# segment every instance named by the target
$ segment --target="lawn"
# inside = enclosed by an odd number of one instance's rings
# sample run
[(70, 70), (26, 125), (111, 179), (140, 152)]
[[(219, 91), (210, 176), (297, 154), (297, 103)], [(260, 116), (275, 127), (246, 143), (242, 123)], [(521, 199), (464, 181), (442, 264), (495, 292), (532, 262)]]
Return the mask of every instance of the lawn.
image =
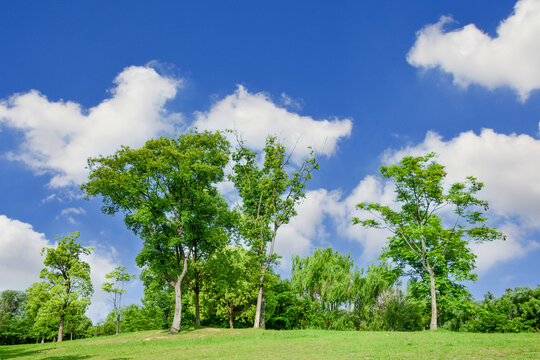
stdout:
[(52, 360), (85, 359), (282, 359), (540, 359), (540, 333), (504, 334), (457, 333), (444, 331), (426, 332), (345, 332), (314, 330), (274, 331), (270, 330), (201, 328), (186, 330), (172, 336), (163, 331), (149, 331), (113, 336), (53, 343), (9, 346), (0, 346), (0, 360), (11, 359), (47, 359)]

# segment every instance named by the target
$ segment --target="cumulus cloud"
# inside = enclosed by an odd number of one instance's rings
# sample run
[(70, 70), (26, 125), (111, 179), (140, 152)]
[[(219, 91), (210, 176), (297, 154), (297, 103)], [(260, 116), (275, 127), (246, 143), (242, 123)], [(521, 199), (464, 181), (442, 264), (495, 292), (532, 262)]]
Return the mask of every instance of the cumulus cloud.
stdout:
[(508, 218), (517, 217), (524, 226), (540, 228), (540, 166), (538, 162), (538, 154), (540, 154), (540, 141), (527, 135), (512, 135), (499, 134), (489, 129), (485, 129), (478, 135), (471, 131), (462, 133), (458, 136), (446, 141), (438, 134), (434, 132), (428, 132), (422, 143), (395, 151), (388, 151), (384, 156), (384, 163), (397, 163), (403, 156), (410, 155), (416, 156), (430, 152), (435, 152), (439, 154), (437, 161), (446, 166), (448, 174), (447, 182), (463, 181), (466, 176), (475, 176), (486, 185), (482, 191), (481, 196), (489, 201), (491, 209), (497, 214)]
[(343, 234), (349, 238), (362, 244), (363, 246), (363, 252), (362, 257), (366, 260), (371, 260), (377, 256), (391, 234), (387, 230), (370, 229), (364, 228), (359, 225), (352, 225), (352, 217), (367, 218), (371, 218), (370, 214), (366, 212), (357, 210), (356, 205), (362, 202), (371, 202), (380, 203), (389, 206), (393, 206), (394, 188), (392, 184), (388, 182), (383, 182), (374, 176), (370, 175), (361, 180), (352, 192), (341, 201), (342, 214), (336, 211), (335, 220), (338, 232)]
[(404, 156), (410, 155), (416, 156), (431, 152), (439, 153), (437, 161), (446, 166), (448, 182), (464, 181), (466, 176), (473, 176), (486, 185), (478, 196), (489, 202), (491, 210), (488, 216), (507, 236), (507, 240), (475, 245), (473, 249), (479, 257), (478, 264), (480, 270), (484, 270), (497, 263), (507, 261), (525, 256), (528, 252), (540, 246), (538, 242), (528, 239), (528, 233), (540, 230), (540, 165), (537, 158), (540, 153), (540, 141), (527, 135), (512, 135), (499, 134), (489, 129), (485, 129), (478, 135), (471, 131), (462, 133), (458, 136), (445, 142), (438, 133), (428, 132), (422, 143), (397, 150), (389, 150), (383, 157), (384, 163), (396, 163)]
[[(43, 247), (56, 247), (57, 243), (49, 241), (44, 234), (34, 230), (31, 224), (26, 223), (0, 215), (0, 275), (0, 291), (10, 289), (23, 291), (36, 281), (40, 281), (39, 274), (43, 266), (43, 258), (40, 254)], [(85, 256), (83, 260), (88, 262), (91, 268), (91, 278), (94, 288), (94, 292), (91, 305), (87, 311), (87, 315), (94, 321), (104, 318), (111, 309), (111, 305), (107, 296), (100, 288), (105, 279), (105, 274), (111, 271), (115, 266), (116, 250), (99, 246), (90, 256)]]
[(32, 225), (9, 218), (4, 215), (0, 215), (0, 275), (0, 291), (9, 289), (18, 290), (24, 290), (34, 282), (39, 280), (39, 274), (43, 266), (43, 259), (40, 254), (42, 247), (52, 246), (43, 233), (34, 231)]
[(284, 225), (279, 229), (276, 239), (276, 253), (282, 256), (280, 267), (283, 270), (291, 268), (291, 255), (306, 256), (313, 247), (316, 240), (322, 241), (327, 235), (326, 229), (323, 223), (325, 217), (332, 210), (331, 206), (335, 203), (339, 194), (336, 192), (329, 192), (324, 189), (319, 189), (306, 192), (306, 197), (302, 203), (297, 207), (297, 216), (293, 217), (290, 223)]
[(315, 120), (308, 116), (303, 116), (278, 106), (264, 93), (250, 94), (243, 86), (239, 86), (235, 92), (214, 104), (208, 112), (196, 113), (196, 119), (194, 125), (200, 130), (217, 130), (232, 129), (237, 130), (249, 147), (263, 149), (267, 135), (276, 135), (290, 151), (294, 151), (292, 160), (299, 162), (309, 154), (309, 145), (317, 152), (326, 156), (331, 156), (336, 153), (339, 139), (350, 135), (352, 128), (352, 121), (348, 119)]
[(507, 240), (484, 243), (479, 244), (475, 243), (471, 244), (472, 251), (477, 255), (476, 264), (480, 271), (484, 272), (499, 262), (503, 262), (527, 256), (530, 252), (540, 248), (540, 244), (536, 241), (527, 238), (528, 232), (524, 229), (514, 223), (506, 222), (499, 227), (500, 231), (507, 235)]
[(497, 36), (492, 38), (473, 24), (467, 25), (459, 29), (451, 31), (445, 31), (444, 26), (453, 21), (450, 17), (444, 16), (435, 24), (428, 25), (418, 32), (416, 41), (407, 56), (407, 61), (413, 66), (427, 69), (439, 67), (442, 71), (452, 74), (456, 84), (465, 87), (472, 83), (478, 84), (491, 89), (507, 86), (515, 90), (523, 102), (527, 99), (531, 91), (540, 88), (540, 43), (538, 39), (540, 35), (540, 0), (519, 0), (515, 5), (513, 14), (501, 22), (497, 30)]
[(166, 114), (164, 107), (166, 102), (175, 96), (181, 81), (159, 75), (154, 69), (149, 67), (132, 66), (123, 70), (114, 81), (115, 86), (111, 91), (111, 98), (104, 100), (98, 105), (87, 110), (83, 109), (80, 104), (69, 101), (50, 101), (35, 89), (23, 94), (15, 94), (8, 99), (0, 102), (0, 125), (21, 131), (24, 135), (24, 140), (17, 150), (7, 154), (10, 159), (23, 162), (38, 174), (49, 173), (53, 175), (49, 185), (55, 188), (80, 184), (85, 181), (88, 172), (85, 168), (87, 157), (112, 154), (122, 145), (141, 147), (148, 138), (172, 132), (174, 125), (172, 120), (178, 121), (179, 114)]

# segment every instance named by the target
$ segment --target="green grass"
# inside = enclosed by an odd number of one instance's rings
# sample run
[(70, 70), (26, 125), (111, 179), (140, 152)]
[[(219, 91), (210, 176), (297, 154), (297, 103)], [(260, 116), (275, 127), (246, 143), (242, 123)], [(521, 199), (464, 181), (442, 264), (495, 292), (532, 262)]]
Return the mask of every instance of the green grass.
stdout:
[(80, 359), (278, 359), (540, 359), (540, 334), (534, 333), (510, 334), (492, 334), (458, 333), (444, 331), (426, 332), (346, 332), (309, 330), (280, 331), (244, 329), (221, 329), (203, 328), (183, 331), (175, 335), (170, 335), (163, 331), (149, 331), (120, 335), (54, 343), (7, 346), (0, 346), (0, 359), (42, 359), (57, 360)]

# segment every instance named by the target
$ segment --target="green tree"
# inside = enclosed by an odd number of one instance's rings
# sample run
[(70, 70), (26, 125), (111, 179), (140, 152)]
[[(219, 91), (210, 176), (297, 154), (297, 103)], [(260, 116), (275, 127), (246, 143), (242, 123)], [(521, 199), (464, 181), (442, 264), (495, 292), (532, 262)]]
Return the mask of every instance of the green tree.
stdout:
[(534, 290), (529, 287), (517, 287), (514, 289), (507, 289), (505, 293), (499, 298), (495, 298), (491, 293), (486, 294), (484, 300), (478, 304), (472, 319), (463, 325), (463, 329), (476, 332), (520, 332), (525, 331), (538, 332), (540, 328), (540, 285)]
[(102, 285), (102, 289), (106, 292), (110, 294), (112, 299), (113, 305), (113, 310), (116, 316), (116, 334), (120, 333), (119, 332), (121, 316), (120, 317), (121, 297), (126, 291), (123, 286), (123, 283), (131, 280), (135, 278), (135, 275), (129, 274), (124, 266), (116, 266), (112, 272), (106, 274), (106, 278), (112, 280), (111, 282), (104, 282)]
[(377, 315), (376, 312), (377, 308), (377, 304), (385, 294), (389, 292), (396, 283), (399, 276), (399, 272), (392, 268), (388, 263), (383, 262), (379, 264), (372, 264), (367, 267), (367, 270), (363, 269), (355, 272), (353, 283), (352, 299), (353, 311), (355, 315), (356, 327), (360, 329), (380, 330), (380, 326), (375, 324)]
[(80, 234), (77, 231), (60, 238), (56, 248), (43, 248), (41, 252), (46, 254), (44, 261), (45, 268), (40, 272), (40, 278), (46, 280), (46, 283), (50, 285), (49, 289), (50, 297), (47, 302), (40, 307), (41, 316), (45, 318), (49, 315), (55, 315), (59, 318), (58, 331), (58, 342), (62, 341), (65, 322), (67, 318), (74, 318), (83, 314), (90, 303), (90, 298), (93, 292), (93, 288), (90, 277), (90, 265), (81, 259), (81, 255), (89, 255), (93, 249), (84, 247), (76, 241)]
[(253, 316), (253, 306), (258, 295), (252, 285), (253, 280), (257, 278), (257, 263), (255, 263), (253, 258), (243, 247), (227, 247), (222, 250), (214, 254), (205, 262), (203, 271), (207, 279), (205, 286), (205, 298), (208, 303), (208, 307), (215, 311), (218, 318), (227, 319), (230, 328), (234, 328), (234, 320), (237, 318), (246, 321)]
[(27, 310), (27, 315), (31, 322), (30, 331), (31, 335), (42, 342), (46, 339), (52, 339), (58, 328), (58, 318), (48, 311), (48, 305), (51, 298), (51, 294), (50, 292), (52, 285), (45, 282), (35, 282), (25, 291), (28, 297)]
[(188, 271), (186, 285), (192, 290), (194, 297), (193, 301), (194, 305), (195, 325), (201, 326), (200, 309), (200, 295), (208, 276), (203, 270), (205, 261), (211, 257), (214, 253), (222, 251), (229, 242), (230, 233), (237, 227), (238, 215), (237, 211), (230, 211), (229, 207), (225, 200), (221, 197), (217, 197), (214, 204), (216, 212), (209, 212), (203, 215), (197, 226), (192, 228), (192, 233), (194, 238), (198, 239), (199, 246), (193, 249), (192, 260), (192, 266)]
[(212, 237), (200, 237), (200, 228), (207, 226), (207, 220), (219, 215), (219, 204), (223, 202), (214, 184), (224, 179), (224, 168), (229, 160), (229, 144), (220, 132), (191, 132), (172, 139), (164, 138), (147, 141), (144, 147), (135, 150), (124, 147), (111, 156), (88, 159), (90, 171), (90, 181), (81, 186), (87, 197), (102, 195), (104, 203), (103, 212), (109, 214), (124, 213), (126, 226), (143, 239), (144, 245), (137, 258), (137, 264), (141, 267), (147, 267), (154, 273), (164, 278), (171, 287), (175, 289), (175, 310), (170, 332), (175, 333), (181, 330), (182, 308), (182, 285), (194, 250), (203, 247), (206, 242), (216, 240)]
[(266, 328), (280, 330), (285, 330), (306, 328), (310, 326), (309, 320), (313, 317), (311, 304), (310, 300), (299, 297), (296, 289), (293, 288), (290, 280), (286, 279), (279, 279), (279, 280), (274, 287), (270, 288), (270, 294), (273, 294), (276, 302), (276, 307), (273, 314), (266, 321)]
[(170, 325), (170, 320), (174, 317), (175, 299), (174, 289), (169, 286), (162, 276), (154, 275), (151, 270), (147, 268), (143, 268), (140, 277), (144, 286), (144, 296), (142, 300), (143, 306), (149, 317), (148, 321), (153, 324), (153, 328), (158, 329), (167, 329)]
[(0, 344), (13, 344), (26, 342), (30, 336), (28, 323), (26, 313), (26, 308), (28, 299), (26, 293), (22, 291), (10, 290), (5, 290), (0, 293)]
[(334, 252), (331, 247), (324, 249), (316, 249), (312, 255), (302, 259), (298, 256), (293, 256), (292, 263), (291, 282), (293, 287), (301, 297), (308, 297), (317, 307), (315, 313), (321, 315), (324, 324), (319, 324), (326, 328), (333, 328), (333, 323), (336, 319), (340, 309), (351, 302), (353, 295), (353, 281), (354, 277), (353, 260), (349, 254), (341, 254), (337, 251)]
[(422, 329), (425, 323), (423, 314), (424, 306), (406, 294), (398, 287), (392, 287), (382, 292), (377, 298), (377, 300), (372, 308), (373, 317), (369, 329), (374, 330), (399, 331), (417, 331)]
[[(409, 273), (418, 284), (424, 284), (424, 292), (428, 285), (431, 302), (431, 316), (430, 329), (436, 329), (438, 313), (437, 292), (448, 294), (455, 292), (458, 296), (463, 294), (463, 287), (456, 282), (466, 280), (475, 280), (477, 276), (472, 272), (475, 266), (475, 256), (468, 246), (468, 242), (473, 240), (479, 242), (502, 238), (500, 233), (486, 225), (487, 219), (482, 213), (488, 209), (488, 202), (475, 198), (475, 194), (484, 186), (473, 177), (468, 177), (466, 183), (454, 183), (446, 191), (443, 182), (446, 173), (443, 166), (431, 160), (437, 155), (432, 153), (425, 156), (415, 157), (405, 157), (396, 165), (381, 167), (382, 178), (393, 180), (396, 194), (395, 202), (401, 205), (401, 209), (395, 210), (388, 206), (375, 203), (359, 203), (356, 208), (369, 211), (375, 218), (364, 220), (354, 217), (352, 222), (367, 227), (389, 230), (392, 234), (382, 254), (383, 258), (392, 259), (402, 270), (407, 266), (411, 269)], [(451, 226), (445, 227), (439, 215), (443, 209), (452, 211)]]
[(256, 256), (260, 269), (258, 283), (258, 293), (254, 324), (254, 328), (265, 328), (265, 299), (264, 292), (265, 276), (270, 266), (277, 259), (274, 249), (277, 232), (282, 225), (288, 223), (296, 214), (295, 206), (305, 197), (306, 182), (311, 178), (313, 171), (319, 168), (315, 157), (305, 160), (296, 171), (291, 171), (290, 157), (286, 155), (284, 146), (278, 143), (275, 137), (268, 137), (263, 153), (264, 160), (262, 166), (259, 165), (260, 160), (257, 153), (249, 149), (241, 141), (232, 158), (235, 162), (231, 178), (242, 200), (241, 208), (242, 218), (241, 233)]

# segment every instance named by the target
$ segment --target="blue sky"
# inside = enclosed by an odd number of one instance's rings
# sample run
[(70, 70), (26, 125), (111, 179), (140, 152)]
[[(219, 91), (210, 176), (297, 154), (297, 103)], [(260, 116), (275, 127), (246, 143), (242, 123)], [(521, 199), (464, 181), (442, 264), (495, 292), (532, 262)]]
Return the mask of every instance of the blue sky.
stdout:
[[(298, 141), (296, 156), (300, 161), (306, 145), (313, 145), (320, 154), (321, 169), (310, 182), (308, 195), (296, 219), (280, 231), (277, 248), (284, 258), (278, 271), (287, 276), (291, 253), (309, 255), (316, 246), (331, 246), (341, 251), (350, 251), (359, 267), (375, 260), (386, 235), (350, 226), (356, 202), (392, 200), (392, 188), (377, 177), (380, 164), (396, 162), (403, 155), (437, 151), (453, 182), (472, 174), (487, 184), (481, 195), (491, 203), (490, 220), (508, 235), (508, 240), (476, 247), (480, 280), (469, 287), (477, 299), (489, 290), (499, 295), (508, 287), (539, 284), (540, 226), (540, 142), (539, 137), (540, 89), (540, 0), (501, 1), (451, 1), (320, 2), (316, 1), (157, 2), (106, 1), (55, 2), (1, 2), (0, 11), (2, 50), (0, 70), (0, 289), (24, 289), (37, 279), (41, 266), (40, 247), (54, 245), (56, 235), (80, 230), (82, 242), (97, 249), (89, 260), (94, 269), (95, 300), (89, 313), (94, 320), (103, 318), (111, 307), (99, 287), (105, 273), (118, 263), (138, 274), (134, 261), (142, 242), (124, 228), (122, 218), (102, 215), (100, 200), (81, 200), (78, 187), (86, 176), (84, 160), (87, 156), (111, 153), (121, 145), (141, 146), (148, 137), (179, 133), (195, 125), (205, 129), (239, 128), (252, 147), (260, 147), (267, 133), (277, 134), (290, 147)], [(132, 283), (125, 301), (136, 303), (143, 293), (140, 283)]]

